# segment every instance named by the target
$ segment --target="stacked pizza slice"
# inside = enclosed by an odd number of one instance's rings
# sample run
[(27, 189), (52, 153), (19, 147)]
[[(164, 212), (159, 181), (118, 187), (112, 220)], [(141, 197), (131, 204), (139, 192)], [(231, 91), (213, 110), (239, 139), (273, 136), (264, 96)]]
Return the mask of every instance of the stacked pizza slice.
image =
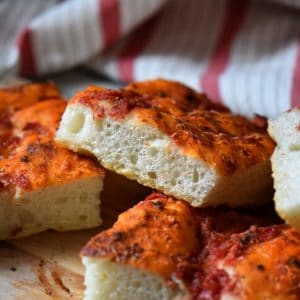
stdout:
[(269, 159), (275, 145), (266, 132), (264, 123), (260, 127), (243, 117), (234, 115), (222, 108), (215, 107), (204, 95), (199, 94), (178, 83), (158, 80), (130, 85), (123, 89), (116, 91), (95, 87), (91, 87), (75, 96), (70, 102), (63, 116), (57, 135), (57, 140), (67, 147), (77, 152), (93, 154), (105, 168), (135, 180), (142, 184), (188, 202), (195, 207), (220, 204), (237, 205), (264, 202), (272, 184), (270, 163)]

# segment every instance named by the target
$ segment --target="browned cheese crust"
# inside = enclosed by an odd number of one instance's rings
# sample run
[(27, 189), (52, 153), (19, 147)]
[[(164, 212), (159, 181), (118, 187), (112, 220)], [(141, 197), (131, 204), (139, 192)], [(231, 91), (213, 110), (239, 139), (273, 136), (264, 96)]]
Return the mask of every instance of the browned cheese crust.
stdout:
[(238, 299), (300, 299), (300, 234), (287, 225), (276, 224), (281, 222), (276, 218), (264, 211), (259, 215), (255, 212), (248, 212), (222, 208), (193, 208), (185, 202), (157, 193), (151, 195), (145, 200), (126, 212), (120, 215), (113, 228), (101, 233), (92, 239), (81, 251), (81, 256), (103, 259), (108, 259), (114, 262), (153, 272), (162, 276), (170, 287), (175, 287), (174, 276), (182, 281), (193, 299), (218, 299), (226, 294), (234, 296)]
[(193, 157), (202, 159), (209, 165), (215, 166), (223, 174), (232, 174), (236, 171), (248, 168), (259, 163), (267, 162), (274, 148), (274, 143), (265, 131), (265, 120), (257, 118), (252, 122), (243, 117), (231, 114), (227, 109), (208, 100), (206, 96), (198, 93), (179, 83), (161, 80), (130, 84), (124, 88), (117, 91), (96, 87), (90, 87), (86, 90), (79, 93), (71, 100), (71, 104), (80, 103), (91, 108), (96, 119), (100, 119), (107, 116), (121, 121), (128, 115), (135, 114), (143, 122), (159, 129), (167, 135), (187, 154)]
[(52, 84), (28, 84), (16, 88), (0, 90), (0, 187), (2, 192), (14, 190), (16, 188), (28, 191), (54, 184), (60, 184), (72, 181), (81, 178), (104, 174), (103, 169), (96, 164), (92, 159), (86, 158), (72, 152), (58, 145), (53, 139), (61, 117), (66, 107), (66, 103), (61, 97), (56, 87)]
[(40, 83), (25, 84), (19, 85), (15, 87), (5, 88), (0, 89), (0, 112), (14, 111), (31, 105), (41, 101), (52, 99), (61, 99), (61, 96), (55, 84), (50, 82)]

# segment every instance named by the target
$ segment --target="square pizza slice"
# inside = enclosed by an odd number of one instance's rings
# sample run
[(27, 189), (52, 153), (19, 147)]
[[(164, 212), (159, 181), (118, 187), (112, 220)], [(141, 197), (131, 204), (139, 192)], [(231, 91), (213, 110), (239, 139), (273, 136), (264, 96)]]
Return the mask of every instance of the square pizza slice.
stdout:
[(300, 266), (300, 234), (294, 229), (280, 222), (272, 210), (240, 210), (224, 208), (194, 208), (184, 201), (177, 200), (159, 193), (154, 193), (132, 208), (120, 215), (117, 221), (112, 228), (97, 235), (88, 242), (81, 252), (82, 260), (86, 268), (85, 279), (85, 300), (97, 300), (120, 299), (124, 300), (137, 299), (150, 300), (209, 299), (213, 300), (224, 299), (238, 300), (263, 299), (293, 300), (299, 298)]
[(93, 154), (105, 168), (135, 180), (144, 185), (163, 192), (174, 197), (188, 201), (193, 206), (216, 205), (220, 204), (239, 205), (265, 201), (272, 188), (270, 157), (275, 145), (266, 132), (265, 122), (252, 122), (243, 117), (231, 113), (225, 108), (212, 103), (206, 97), (179, 83), (163, 80), (155, 80), (146, 82), (134, 83), (119, 90), (110, 90), (99, 87), (91, 87), (79, 93), (70, 101), (61, 121), (57, 136), (58, 141), (74, 151)]
[(27, 236), (48, 229), (63, 231), (88, 228), (97, 226), (101, 223), (100, 214), (100, 193), (103, 184), (104, 170), (93, 160), (64, 148), (54, 141), (54, 136), (60, 120), (67, 104), (61, 97), (56, 87), (52, 84), (28, 84), (14, 88), (0, 90), (0, 206), (0, 240)]

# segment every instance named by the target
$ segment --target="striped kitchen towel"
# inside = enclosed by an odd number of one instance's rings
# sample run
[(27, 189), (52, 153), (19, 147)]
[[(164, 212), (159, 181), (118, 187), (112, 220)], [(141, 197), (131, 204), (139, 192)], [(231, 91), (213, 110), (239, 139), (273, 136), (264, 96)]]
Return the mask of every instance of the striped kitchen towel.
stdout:
[(144, 80), (160, 77), (182, 81), (200, 91), (207, 93), (214, 101), (223, 103), (231, 108), (234, 112), (249, 115), (256, 113), (272, 117), (300, 103), (300, 0), (294, 0), (166, 0), (33, 0), (5, 0), (0, 2), (0, 76), (15, 73), (31, 77), (57, 72), (81, 65), (114, 79), (126, 82), (134, 80)]

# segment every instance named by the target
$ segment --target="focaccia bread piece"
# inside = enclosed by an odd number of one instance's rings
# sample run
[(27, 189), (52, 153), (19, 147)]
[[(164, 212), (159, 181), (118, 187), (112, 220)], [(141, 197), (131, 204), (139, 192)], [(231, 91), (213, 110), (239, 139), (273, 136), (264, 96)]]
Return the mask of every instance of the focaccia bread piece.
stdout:
[(100, 214), (100, 195), (105, 171), (94, 161), (60, 146), (53, 140), (56, 130), (67, 103), (61, 99), (55, 86), (47, 84), (29, 84), (13, 89), (0, 90), (0, 190), (0, 240), (27, 236), (48, 229), (54, 229), (60, 231), (74, 230), (95, 227), (101, 223)]
[(0, 113), (6, 113), (11, 112), (36, 103), (39, 102), (51, 99), (61, 99), (60, 93), (55, 84), (51, 82), (44, 82), (46, 83), (41, 83), (21, 84), (14, 87), (4, 88), (0, 88)]
[(246, 300), (263, 299), (291, 300), (299, 298), (300, 263), (300, 234), (287, 225), (270, 225), (279, 221), (265, 213), (260, 215), (222, 208), (193, 208), (188, 203), (157, 193), (151, 195), (128, 211), (120, 215), (113, 228), (103, 232), (91, 239), (81, 252), (82, 260), (86, 268), (85, 279), (85, 300), (122, 300), (137, 299), (141, 300), (198, 299), (209, 299), (213, 300), (226, 299)]
[(123, 89), (115, 91), (97, 87), (91, 87), (79, 93), (70, 101), (64, 114), (56, 137), (59, 142), (74, 151), (90, 153), (96, 156), (105, 168), (135, 180), (142, 184), (187, 201), (193, 206), (214, 205), (222, 203), (230, 205), (242, 205), (255, 202), (259, 203), (267, 199), (266, 194), (272, 187), (270, 159), (274, 144), (264, 129), (240, 116), (232, 115), (223, 107), (215, 105), (204, 96), (179, 83), (162, 80), (156, 80), (132, 84)]
[(269, 121), (269, 125), (268, 130), (270, 134), (277, 143), (277, 145), (271, 159), (272, 165), (275, 193), (274, 197), (276, 209), (279, 215), (288, 223), (300, 230), (300, 108), (297, 108), (282, 114), (278, 119)]

